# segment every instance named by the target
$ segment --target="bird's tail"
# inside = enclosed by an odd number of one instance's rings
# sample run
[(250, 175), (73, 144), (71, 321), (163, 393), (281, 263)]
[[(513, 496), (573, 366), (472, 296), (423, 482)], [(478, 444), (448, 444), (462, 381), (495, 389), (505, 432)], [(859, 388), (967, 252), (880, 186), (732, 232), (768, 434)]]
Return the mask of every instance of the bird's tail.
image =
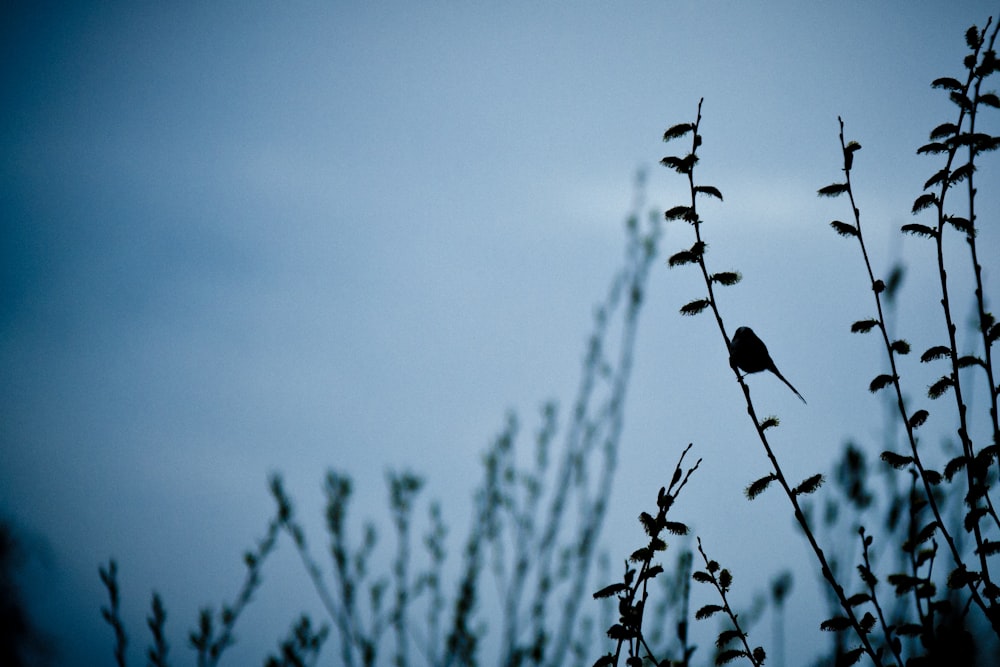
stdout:
[(780, 374), (780, 372), (775, 371), (775, 373), (779, 379), (780, 379), (801, 399), (804, 404), (807, 404), (806, 400), (795, 388), (789, 381)]

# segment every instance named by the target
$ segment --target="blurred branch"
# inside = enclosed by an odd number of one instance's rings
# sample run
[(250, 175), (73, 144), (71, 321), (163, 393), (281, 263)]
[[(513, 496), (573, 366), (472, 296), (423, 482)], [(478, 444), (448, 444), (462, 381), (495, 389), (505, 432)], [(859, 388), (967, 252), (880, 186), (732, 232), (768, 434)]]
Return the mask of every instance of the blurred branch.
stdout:
[(101, 608), (102, 617), (113, 628), (115, 636), (115, 659), (118, 667), (125, 667), (126, 661), (127, 636), (120, 615), (120, 598), (117, 579), (117, 565), (114, 559), (111, 559), (107, 568), (99, 567), (100, 578), (108, 593), (110, 606)]

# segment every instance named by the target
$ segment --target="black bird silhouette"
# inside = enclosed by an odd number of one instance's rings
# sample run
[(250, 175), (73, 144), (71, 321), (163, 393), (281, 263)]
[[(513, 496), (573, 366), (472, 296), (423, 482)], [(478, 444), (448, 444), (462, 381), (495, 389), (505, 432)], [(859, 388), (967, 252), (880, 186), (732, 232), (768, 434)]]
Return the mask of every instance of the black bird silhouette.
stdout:
[(788, 380), (783, 377), (772, 360), (764, 343), (750, 328), (745, 326), (737, 329), (732, 339), (731, 348), (731, 363), (748, 374), (769, 370), (781, 380), (806, 404), (805, 399)]

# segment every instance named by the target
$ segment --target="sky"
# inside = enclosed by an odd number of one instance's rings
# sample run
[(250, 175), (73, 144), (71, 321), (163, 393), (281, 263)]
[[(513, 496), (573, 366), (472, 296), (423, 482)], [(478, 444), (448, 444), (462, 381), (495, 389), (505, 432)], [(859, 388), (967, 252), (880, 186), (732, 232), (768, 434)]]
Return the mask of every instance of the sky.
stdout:
[[(193, 659), (182, 640), (201, 606), (231, 598), (240, 582), (240, 555), (262, 532), (272, 510), (266, 476), (280, 470), (303, 515), (320, 529), (323, 470), (336, 467), (358, 482), (357, 519), (385, 520), (385, 471), (409, 469), (422, 474), (459, 540), (484, 451), (510, 409), (532, 430), (542, 400), (571, 401), (594, 308), (619, 263), (636, 173), (646, 169), (648, 206), (660, 211), (684, 200), (684, 181), (659, 165), (664, 128), (692, 119), (704, 97), (700, 178), (725, 194), (703, 210), (714, 266), (742, 271), (743, 283), (720, 293), (729, 328), (749, 324), (764, 338), (783, 373), (810, 401), (804, 406), (775, 379), (756, 375), (749, 382), (763, 413), (782, 415), (774, 448), (793, 476), (827, 472), (843, 441), (853, 437), (877, 457), (883, 413), (866, 387), (882, 360), (876, 345), (847, 331), (871, 306), (858, 249), (829, 230), (828, 221), (850, 215), (845, 201), (816, 198), (817, 189), (841, 177), (837, 116), (861, 145), (853, 178), (877, 271), (899, 260), (927, 262), (927, 245), (896, 233), (937, 163), (914, 152), (953, 109), (931, 80), (961, 73), (965, 29), (998, 9), (992, 2), (807, 3), (782, 2), (378, 3), (7, 3), (0, 26), (0, 226), (0, 512), (33, 537), (39, 561), (30, 568), (32, 609), (72, 664), (108, 664), (113, 638), (97, 611), (105, 602), (96, 567), (117, 559), (135, 661), (144, 642), (144, 617), (153, 588), (166, 598), (175, 659)], [(747, 504), (741, 490), (767, 471), (711, 317), (680, 318), (677, 308), (700, 295), (697, 274), (657, 262), (651, 275), (606, 536), (609, 544), (636, 543), (641, 534), (634, 517), (650, 507), (686, 443), (705, 461), (676, 509), (735, 575), (745, 597), (807, 553), (778, 494)], [(261, 611), (244, 630), (234, 659), (261, 660), (310, 595), (301, 569), (286, 546), (273, 564)], [(897, 323), (919, 350), (935, 341), (933, 276), (908, 275)], [(816, 583), (806, 570), (796, 577), (787, 655), (809, 658), (819, 642)], [(662, 257), (691, 244), (686, 226), (666, 227)], [(996, 192), (982, 190), (981, 215), (1000, 210)], [(981, 248), (997, 249), (996, 229), (983, 229)], [(987, 163), (981, 183), (998, 173)]]

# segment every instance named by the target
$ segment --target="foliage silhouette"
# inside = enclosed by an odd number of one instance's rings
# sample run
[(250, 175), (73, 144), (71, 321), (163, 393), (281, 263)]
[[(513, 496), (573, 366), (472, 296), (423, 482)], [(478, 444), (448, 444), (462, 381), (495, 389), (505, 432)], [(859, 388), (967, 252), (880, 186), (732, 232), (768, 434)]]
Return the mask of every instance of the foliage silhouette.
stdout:
[[(640, 173), (634, 210), (625, 223), (625, 258), (596, 314), (584, 357), (580, 381), (558, 450), (554, 451), (560, 431), (558, 408), (552, 401), (542, 406), (532, 465), (520, 466), (517, 449), (520, 421), (512, 413), (483, 457), (483, 477), (476, 491), (454, 592), (448, 595), (446, 534), (439, 503), (427, 504), (429, 531), (423, 536), (421, 552), (415, 553), (412, 533), (424, 480), (411, 472), (388, 472), (387, 481), (395, 548), (389, 574), (377, 575), (369, 571), (373, 555), (381, 546), (374, 522), (366, 523), (360, 542), (354, 541), (346, 524), (354, 485), (348, 475), (331, 469), (325, 478), (326, 524), (332, 568), (325, 567), (310, 551), (310, 542), (280, 475), (272, 474), (268, 486), (277, 506), (262, 540), (243, 557), (247, 573), (234, 601), (217, 610), (203, 609), (188, 641), (197, 654), (199, 667), (217, 665), (234, 639), (234, 627), (262, 582), (261, 571), (281, 534), (291, 539), (326, 614), (325, 624), (316, 625), (307, 615), (299, 619), (267, 665), (314, 664), (325, 642), (332, 642), (343, 665), (373, 665), (388, 660), (402, 667), (419, 655), (429, 665), (470, 665), (482, 663), (485, 621), (481, 607), (485, 574), (491, 574), (500, 593), (500, 664), (577, 665), (594, 651), (594, 620), (581, 602), (588, 594), (615, 470), (638, 327), (650, 267), (656, 256), (660, 233), (659, 215), (644, 216), (644, 177)], [(118, 611), (119, 589), (113, 560), (100, 574), (112, 601), (105, 617), (116, 632), (116, 655), (124, 665), (126, 636)], [(159, 597), (154, 596), (150, 624), (155, 641), (148, 654), (166, 657), (167, 646), (161, 640), (165, 614)], [(415, 570), (416, 560), (426, 564)]]
[[(277, 542), (287, 536), (297, 552), (327, 617), (318, 625), (308, 615), (297, 619), (266, 665), (314, 665), (329, 642), (342, 665), (409, 664), (418, 656), (429, 665), (476, 665), (488, 660), (503, 665), (692, 665), (699, 653), (689, 634), (691, 582), (713, 589), (717, 600), (693, 611), (694, 620), (724, 619), (709, 661), (720, 665), (739, 660), (758, 666), (783, 655), (780, 617), (793, 585), (787, 571), (770, 580), (776, 644), (769, 650), (750, 636), (761, 609), (737, 610), (731, 601), (735, 574), (712, 559), (697, 537), (698, 568), (692, 550), (682, 547), (671, 571), (656, 561), (672, 539), (689, 534), (688, 524), (667, 516), (700, 463), (684, 464), (692, 445), (683, 450), (669, 482), (658, 491), (655, 510), (638, 515), (648, 540), (626, 556), (622, 578), (608, 585), (610, 570), (598, 547), (616, 464), (638, 324), (650, 268), (661, 237), (658, 216), (644, 221), (641, 193), (626, 226), (625, 262), (596, 313), (576, 397), (562, 428), (555, 403), (543, 405), (530, 466), (518, 462), (519, 418), (511, 413), (486, 453), (454, 582), (448, 577), (447, 529), (438, 503), (426, 503), (427, 529), (416, 549), (413, 534), (424, 480), (410, 471), (386, 474), (394, 547), (388, 572), (372, 573), (373, 554), (383, 548), (374, 523), (365, 524), (359, 541), (347, 528), (353, 481), (343, 472), (329, 470), (324, 485), (330, 565), (319, 562), (280, 475), (268, 480), (276, 508), (260, 541), (244, 555), (245, 578), (232, 603), (202, 610), (189, 639), (200, 666), (217, 665), (234, 641), (236, 624), (262, 582), (261, 573)], [(811, 553), (811, 566), (823, 583), (828, 610), (815, 624), (833, 638), (816, 665), (893, 665), (996, 664), (1000, 659), (1000, 591), (992, 558), (1000, 552), (1000, 521), (992, 497), (1000, 471), (999, 389), (992, 348), (1000, 337), (1000, 325), (989, 310), (977, 233), (978, 169), (986, 153), (1000, 147), (1000, 138), (983, 132), (981, 114), (1000, 109), (1000, 99), (983, 85), (999, 68), (994, 48), (998, 30), (992, 20), (967, 32), (963, 75), (933, 81), (954, 105), (954, 117), (936, 126), (917, 153), (939, 161), (910, 209), (919, 218), (900, 229), (933, 245), (943, 333), (911, 363), (913, 344), (893, 332), (893, 303), (906, 275), (899, 265), (880, 278), (873, 267), (852, 176), (862, 144), (845, 139), (845, 121), (838, 119), (842, 179), (819, 188), (817, 195), (850, 203), (848, 219), (829, 223), (837, 235), (857, 244), (874, 301), (848, 329), (857, 334), (879, 334), (888, 367), (865, 376), (876, 407), (890, 414), (879, 464), (870, 462), (864, 448), (848, 441), (834, 470), (795, 479), (787, 477), (770, 442), (780, 434), (777, 416), (758, 416), (744, 372), (771, 370), (782, 379), (762, 343), (746, 347), (748, 329), (739, 326), (729, 338), (721, 290), (741, 283), (740, 271), (710, 269), (706, 231), (698, 203), (706, 198), (724, 200), (720, 188), (696, 181), (703, 137), (701, 101), (694, 119), (666, 129), (664, 142), (691, 142), (661, 163), (687, 181), (688, 200), (665, 211), (667, 222), (686, 222), (691, 244), (667, 258), (669, 268), (696, 267), (705, 289), (679, 309), (682, 316), (712, 313), (770, 471), (744, 488), (748, 501), (779, 488)], [(961, 296), (948, 278), (957, 261), (947, 248), (956, 237), (968, 245), (978, 351), (964, 355), (959, 348), (954, 304)], [(113, 559), (99, 570), (110, 601), (101, 611), (114, 632), (116, 663), (126, 665), (128, 638), (121, 617), (116, 565)], [(152, 635), (148, 664), (168, 665), (164, 602), (154, 593), (147, 623)], [(908, 368), (909, 363), (941, 365), (943, 374), (925, 390), (934, 410), (912, 404)], [(496, 623), (499, 652), (487, 656), (483, 635), (489, 623)], [(943, 424), (948, 433), (935, 452), (924, 428)], [(499, 620), (488, 620), (481, 608), (487, 595), (499, 601)], [(972, 402), (972, 388), (986, 385), (986, 398)], [(589, 586), (598, 602), (584, 604)], [(483, 582), (491, 574), (496, 593)]]
[[(715, 287), (733, 285), (736, 280), (720, 280), (709, 269), (698, 194), (723, 199), (718, 188), (695, 183), (701, 144), (701, 102), (694, 122), (675, 124), (664, 133), (664, 142), (691, 137), (687, 154), (664, 157), (661, 163), (686, 179), (691, 201), (665, 211), (667, 220), (684, 220), (693, 228), (694, 244), (670, 256), (668, 266), (697, 265), (707, 293), (681, 307), (681, 315), (713, 314), (745, 398), (748, 414), (771, 466), (771, 472), (747, 486), (746, 495), (752, 501), (776, 482), (786, 495), (799, 528), (809, 544), (829, 596), (831, 613), (818, 627), (836, 634), (832, 655), (820, 659), (821, 664), (852, 665), (864, 656), (874, 665), (995, 664), (1000, 654), (1000, 588), (994, 583), (990, 558), (1000, 552), (1000, 523), (990, 495), (997, 481), (994, 459), (1000, 465), (997, 387), (990, 348), (1000, 336), (995, 318), (987, 309), (977, 242), (976, 171), (982, 154), (1000, 147), (1000, 138), (976, 130), (980, 111), (1000, 108), (1000, 98), (982, 88), (984, 81), (1000, 69), (994, 48), (998, 30), (990, 19), (982, 30), (973, 26), (965, 34), (968, 51), (963, 79), (937, 78), (932, 85), (946, 90), (957, 111), (955, 120), (937, 126), (917, 153), (943, 156), (944, 164), (924, 185), (925, 192), (914, 201), (912, 213), (934, 213), (934, 224), (910, 223), (901, 231), (934, 241), (946, 343), (933, 346), (921, 355), (921, 363), (949, 362), (945, 374), (926, 390), (930, 400), (953, 396), (960, 452), (946, 462), (943, 473), (930, 466), (926, 445), (919, 447), (915, 432), (931, 417), (927, 409), (908, 410), (901, 363), (911, 350), (909, 341), (891, 336), (886, 312), (901, 282), (902, 271), (892, 270), (886, 280), (877, 278), (869, 256), (851, 175), (860, 143), (845, 140), (843, 120), (839, 120), (844, 179), (818, 189), (820, 197), (848, 197), (853, 222), (833, 221), (830, 226), (842, 237), (857, 239), (874, 300), (875, 316), (856, 321), (849, 328), (855, 333), (880, 332), (890, 370), (877, 375), (868, 384), (872, 393), (893, 390), (896, 422), (903, 428), (907, 454), (888, 449), (880, 457), (890, 471), (907, 471), (912, 483), (901, 488), (888, 477), (882, 539), (895, 549), (897, 571), (877, 574), (871, 554), (876, 538), (861, 521), (877, 496), (870, 491), (867, 464), (861, 451), (849, 443), (835, 476), (838, 499), (827, 497), (825, 518), (816, 525), (814, 506), (803, 498), (818, 491), (825, 478), (819, 472), (794, 486), (785, 477), (765, 432), (779, 425), (777, 418), (758, 419), (748, 386), (739, 371), (776, 370), (756, 336), (749, 345), (744, 327), (730, 340)], [(983, 354), (960, 355), (947, 272), (953, 268), (945, 253), (945, 241), (953, 231), (964, 237), (970, 249), (977, 327)], [(733, 575), (706, 556), (698, 541), (706, 569), (694, 573), (694, 580), (714, 585), (722, 603), (703, 606), (695, 616), (704, 619), (725, 611), (732, 624), (719, 635), (719, 647), (739, 638), (741, 646), (716, 654), (716, 665), (742, 658), (757, 666), (767, 657), (763, 647), (752, 648), (726, 597)], [(822, 534), (843, 545), (847, 525), (859, 536), (860, 561), (855, 565), (863, 587), (850, 595), (846, 588), (857, 586), (840, 565), (840, 555), (820, 547)], [(970, 429), (970, 413), (977, 407), (966, 399), (973, 380), (965, 370), (982, 372), (989, 390), (986, 408), (991, 428), (978, 443)], [(646, 646), (639, 623), (627, 639), (635, 646)], [(896, 603), (889, 612), (882, 577), (892, 587)], [(618, 664), (618, 654), (601, 657), (596, 664)], [(842, 507), (855, 516), (852, 522), (841, 522), (838, 516)], [(657, 664), (687, 664), (687, 659), (659, 662), (647, 654)], [(962, 183), (965, 188), (961, 201), (953, 204)], [(642, 663), (634, 651), (626, 664)]]
[(50, 665), (53, 656), (49, 646), (49, 638), (38, 626), (25, 601), (25, 593), (18, 583), (18, 573), (34, 555), (30, 537), (6, 518), (0, 518), (0, 664), (12, 667)]

